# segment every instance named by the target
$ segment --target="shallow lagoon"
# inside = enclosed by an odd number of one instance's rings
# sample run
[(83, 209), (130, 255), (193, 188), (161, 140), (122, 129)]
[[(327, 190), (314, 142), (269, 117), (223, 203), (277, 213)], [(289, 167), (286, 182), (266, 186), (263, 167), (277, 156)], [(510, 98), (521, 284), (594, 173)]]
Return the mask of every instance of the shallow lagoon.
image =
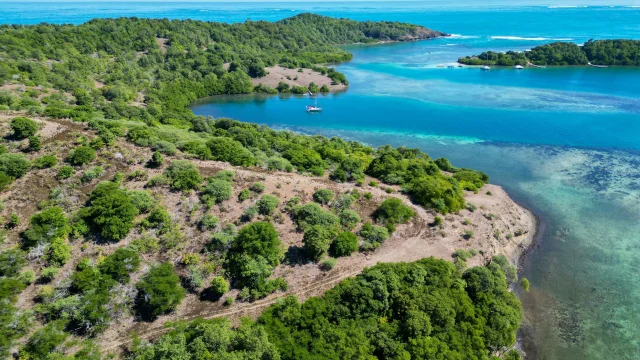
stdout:
[(532, 286), (529, 294), (517, 290), (525, 307), (526, 323), (521, 333), (524, 347), (533, 359), (637, 359), (640, 355), (640, 316), (636, 310), (640, 301), (640, 192), (640, 70), (625, 68), (599, 69), (590, 68), (498, 69), (484, 72), (476, 68), (440, 68), (463, 54), (480, 52), (496, 42), (448, 38), (419, 43), (348, 47), (355, 55), (354, 61), (338, 66), (352, 82), (347, 92), (318, 97), (319, 105), (325, 109), (322, 114), (306, 114), (303, 107), (312, 101), (307, 97), (285, 96), (232, 96), (201, 100), (191, 108), (198, 114), (239, 119), (302, 132), (346, 137), (374, 145), (392, 144), (419, 147), (434, 157), (447, 156), (456, 165), (481, 169), (490, 175), (493, 182), (504, 186), (515, 199), (536, 212), (544, 223), (539, 243), (524, 261), (521, 275), (531, 279)]

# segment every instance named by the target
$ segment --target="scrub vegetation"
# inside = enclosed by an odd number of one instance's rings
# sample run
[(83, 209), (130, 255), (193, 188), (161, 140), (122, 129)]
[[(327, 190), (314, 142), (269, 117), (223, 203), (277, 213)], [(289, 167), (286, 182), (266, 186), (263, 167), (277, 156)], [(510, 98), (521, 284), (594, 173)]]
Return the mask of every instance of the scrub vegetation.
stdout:
[[(376, 149), (353, 141), (277, 131), (261, 125), (196, 116), (186, 107), (198, 97), (251, 92), (251, 78), (263, 76), (266, 66), (315, 69), (339, 83), (347, 83), (343, 74), (318, 65), (352, 58), (335, 44), (424, 38), (434, 35), (424, 28), (400, 23), (351, 21), (304, 14), (274, 23), (249, 21), (233, 25), (192, 21), (147, 20), (134, 18), (94, 20), (82, 25), (0, 26), (0, 108), (4, 135), (0, 152), (0, 178), (4, 227), (0, 249), (0, 355), (34, 359), (98, 359), (106, 356), (96, 344), (104, 334), (114, 335), (114, 327), (150, 324), (168, 314), (180, 315), (186, 305), (236, 306), (287, 291), (286, 271), (296, 271), (297, 263), (331, 277), (346, 257), (369, 256), (417, 216), (417, 211), (447, 214), (465, 210), (464, 190), (475, 192), (490, 180), (481, 172), (453, 167), (446, 159), (433, 160), (421, 150), (387, 146)], [(173, 323), (173, 330), (150, 344), (135, 339), (126, 355), (138, 359), (187, 358), (341, 359), (346, 358), (490, 358), (511, 348), (521, 318), (519, 301), (505, 287), (517, 277), (504, 258), (463, 272), (447, 261), (427, 259), (418, 262), (376, 265), (355, 278), (346, 279), (323, 296), (301, 303), (292, 296), (272, 305), (254, 322), (247, 320), (234, 329), (227, 320), (201, 320)], [(294, 180), (313, 177), (327, 185), (290, 198), (268, 179), (283, 171)], [(385, 184), (384, 190), (362, 191), (365, 181)], [(292, 234), (299, 237), (296, 243), (283, 241)]]

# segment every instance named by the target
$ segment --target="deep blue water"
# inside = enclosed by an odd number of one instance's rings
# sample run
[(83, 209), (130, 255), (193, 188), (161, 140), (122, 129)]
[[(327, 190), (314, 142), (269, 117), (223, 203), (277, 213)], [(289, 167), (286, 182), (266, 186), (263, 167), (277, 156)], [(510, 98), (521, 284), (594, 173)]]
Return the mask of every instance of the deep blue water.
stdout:
[(355, 55), (353, 61), (338, 66), (352, 82), (345, 93), (329, 95), (318, 99), (325, 112), (311, 115), (304, 112), (308, 97), (252, 96), (219, 97), (198, 101), (192, 108), (197, 114), (227, 117), (310, 133), (337, 135), (375, 145), (389, 144), (419, 147), (435, 157), (446, 156), (456, 165), (484, 170), (516, 199), (539, 214), (545, 225), (540, 243), (526, 259), (521, 273), (532, 281), (530, 293), (517, 292), (525, 307), (524, 346), (532, 359), (639, 359), (640, 355), (640, 131), (640, 69), (615, 68), (494, 69), (486, 73), (476, 68), (446, 68), (459, 57), (487, 50), (522, 50), (554, 40), (583, 42), (591, 38), (640, 38), (640, 7), (640, 2), (627, 1), (613, 7), (566, 1), (512, 5), (505, 1), (491, 5), (467, 1), (452, 2), (334, 3), (113, 3), (1, 4), (0, 23), (80, 23), (95, 17), (129, 16), (183, 18), (232, 22), (261, 19), (273, 21), (305, 11), (360, 20), (396, 20), (421, 24), (456, 36), (425, 42), (347, 47)]

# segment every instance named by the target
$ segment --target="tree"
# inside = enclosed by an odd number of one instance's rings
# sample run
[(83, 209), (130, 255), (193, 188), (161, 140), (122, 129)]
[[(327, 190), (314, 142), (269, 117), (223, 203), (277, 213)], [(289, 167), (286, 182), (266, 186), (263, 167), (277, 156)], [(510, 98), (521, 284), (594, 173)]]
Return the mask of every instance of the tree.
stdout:
[(154, 267), (137, 283), (136, 288), (138, 289), (137, 310), (138, 314), (144, 318), (149, 319), (153, 319), (160, 315), (173, 311), (180, 304), (186, 293), (186, 292), (180, 285), (180, 279), (173, 271), (173, 266), (169, 263), (163, 263)]
[(45, 359), (49, 357), (66, 339), (69, 335), (64, 331), (65, 321), (54, 321), (39, 329), (31, 336), (21, 351), (27, 354), (31, 358)]
[(196, 168), (194, 164), (186, 160), (174, 160), (165, 171), (164, 173), (170, 180), (171, 188), (175, 190), (187, 191), (196, 188), (202, 183), (202, 179), (197, 168)]
[(56, 266), (58, 267), (63, 265), (70, 259), (71, 255), (71, 250), (65, 239), (61, 238), (54, 238), (50, 243), (47, 248), (44, 255), (45, 260), (49, 266)]
[(428, 176), (414, 179), (409, 185), (410, 193), (418, 204), (430, 207), (444, 214), (457, 211), (463, 209), (465, 204), (462, 194), (462, 190), (457, 180), (450, 177), (442, 176)]
[(304, 249), (311, 258), (316, 261), (320, 259), (328, 250), (334, 237), (334, 233), (325, 227), (317, 225), (313, 225), (305, 231), (303, 239)]
[(272, 224), (267, 222), (254, 222), (243, 227), (232, 242), (227, 254), (227, 267), (230, 275), (237, 280), (237, 284), (241, 287), (246, 287), (249, 289), (254, 289), (257, 293), (255, 297), (260, 297), (269, 293), (275, 290), (274, 283), (267, 280), (275, 266), (277, 266), (284, 257), (284, 250), (277, 233)]
[(138, 212), (131, 199), (124, 190), (120, 189), (118, 185), (112, 182), (102, 182), (96, 186), (90, 196), (89, 203), (90, 207), (89, 212), (89, 218), (93, 225), (99, 230), (100, 234), (105, 240), (112, 241), (117, 241), (123, 239), (129, 232), (133, 226), (133, 221), (138, 214)]
[(213, 137), (206, 143), (210, 150), (213, 160), (229, 162), (233, 165), (240, 166), (251, 166), (255, 164), (255, 159), (252, 153), (248, 150), (239, 142), (229, 138), (223, 137)]
[(357, 236), (353, 233), (349, 232), (342, 232), (335, 238), (331, 244), (330, 249), (331, 254), (336, 257), (349, 256), (354, 252), (358, 250), (358, 245), (359, 241)]
[(91, 162), (95, 159), (96, 155), (96, 151), (92, 148), (86, 145), (82, 145), (74, 149), (67, 158), (66, 161), (73, 165), (78, 166), (86, 164)]
[(139, 268), (140, 260), (137, 252), (129, 248), (119, 248), (112, 254), (106, 257), (105, 259), (98, 267), (101, 273), (110, 276), (112, 279), (121, 283), (126, 283), (130, 281), (129, 274), (135, 271)]
[(66, 239), (66, 238), (71, 230), (71, 228), (64, 212), (60, 207), (52, 206), (32, 216), (29, 222), (30, 226), (22, 235), (24, 247), (32, 247), (38, 244), (48, 244), (54, 239)]
[(30, 167), (30, 162), (24, 155), (20, 154), (5, 153), (0, 155), (0, 172), (1, 172), (13, 178), (20, 178), (26, 174)]
[(15, 117), (10, 121), (10, 126), (14, 133), (14, 137), (18, 139), (24, 139), (34, 135), (38, 130), (38, 126), (36, 122), (32, 120), (25, 117)]

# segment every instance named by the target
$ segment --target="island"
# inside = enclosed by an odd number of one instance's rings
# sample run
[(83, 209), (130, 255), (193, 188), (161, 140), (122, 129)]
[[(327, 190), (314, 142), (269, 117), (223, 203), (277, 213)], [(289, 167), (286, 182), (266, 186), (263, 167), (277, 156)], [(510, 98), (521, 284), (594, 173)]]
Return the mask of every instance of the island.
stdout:
[[(529, 283), (517, 277), (517, 261), (534, 240), (537, 220), (480, 171), (457, 167), (445, 158), (434, 159), (418, 149), (387, 146), (375, 148), (355, 141), (269, 129), (264, 125), (194, 115), (186, 106), (199, 97), (255, 91), (252, 80), (278, 68), (323, 69), (323, 63), (350, 60), (350, 54), (334, 45), (347, 42), (410, 41), (442, 34), (408, 24), (363, 22), (303, 15), (275, 23), (251, 22), (233, 25), (187, 21), (120, 19), (94, 20), (79, 26), (65, 25), (5, 26), (0, 28), (0, 132), (5, 136), (0, 146), (0, 213), (4, 219), (3, 241), (0, 245), (0, 307), (2, 311), (0, 353), (4, 357), (86, 359), (114, 357), (211, 359), (237, 357), (266, 359), (428, 357), (519, 360), (520, 356), (514, 346), (523, 308), (512, 290)], [(344, 75), (328, 70), (326, 74), (342, 84)]]
[(568, 42), (556, 42), (535, 47), (523, 52), (509, 51), (504, 53), (488, 51), (478, 55), (463, 57), (458, 59), (459, 63), (467, 65), (483, 65), (488, 64), (494, 66), (514, 66), (518, 65), (525, 66), (529, 65), (542, 66), (585, 66), (589, 65), (600, 66), (640, 66), (640, 41), (620, 39), (616, 40), (590, 40), (581, 46)]

